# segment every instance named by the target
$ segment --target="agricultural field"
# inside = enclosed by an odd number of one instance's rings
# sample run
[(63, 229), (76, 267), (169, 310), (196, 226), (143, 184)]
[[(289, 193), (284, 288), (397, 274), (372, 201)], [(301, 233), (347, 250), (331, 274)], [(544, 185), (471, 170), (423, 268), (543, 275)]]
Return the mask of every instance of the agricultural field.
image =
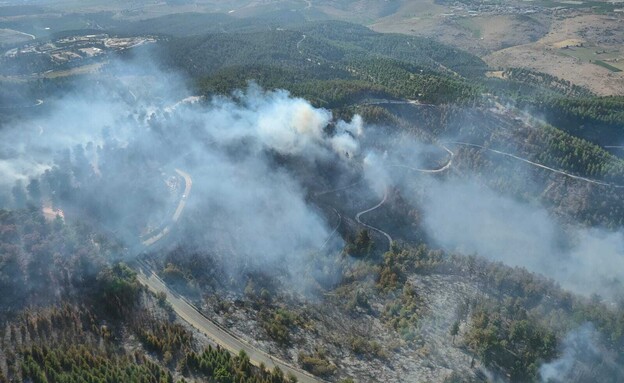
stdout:
[(613, 72), (618, 72), (624, 70), (624, 54), (620, 51), (616, 49), (610, 49), (610, 50), (594, 45), (586, 45), (581, 43), (570, 46), (565, 46), (560, 48), (559, 53), (563, 55), (579, 59), (580, 61), (592, 63), (608, 69)]
[(514, 46), (490, 53), (482, 57), (491, 67), (500, 68), (520, 67), (542, 72), (558, 77), (587, 88), (599, 95), (624, 95), (624, 72), (619, 72), (624, 68), (622, 48), (624, 41), (624, 28), (621, 17), (609, 15), (579, 13), (568, 17), (561, 17), (553, 21), (549, 32), (535, 42)]

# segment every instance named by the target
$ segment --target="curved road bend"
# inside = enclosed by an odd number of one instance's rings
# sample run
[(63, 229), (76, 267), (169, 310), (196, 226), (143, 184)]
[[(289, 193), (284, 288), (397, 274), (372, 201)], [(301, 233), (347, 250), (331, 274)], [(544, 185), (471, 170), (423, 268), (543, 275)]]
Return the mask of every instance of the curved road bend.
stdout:
[(42, 99), (36, 99), (35, 103), (30, 105), (14, 106), (0, 106), (0, 109), (18, 109), (33, 108), (41, 105), (45, 103), (44, 102)]
[(175, 169), (176, 173), (183, 177), (185, 181), (185, 188), (184, 193), (172, 218), (173, 222), (177, 222), (182, 213), (182, 212), (185, 207), (188, 195), (190, 194), (192, 186), (192, 180), (191, 176), (187, 173), (179, 169)]
[(454, 153), (449, 149), (445, 146), (444, 145), (440, 147), (445, 150), (450, 155), (449, 159), (445, 165), (437, 169), (423, 169), (415, 168), (405, 165), (398, 164), (390, 165), (393, 167), (405, 168), (410, 170), (429, 174), (442, 172), (448, 169), (452, 166), (452, 162), (454, 157)]
[(366, 210), (357, 213), (356, 217), (356, 221), (361, 225), (379, 233), (386, 237), (388, 241), (388, 249), (390, 249), (393, 241), (392, 237), (387, 233), (382, 230), (367, 224), (361, 221), (361, 216), (374, 210), (382, 206), (387, 200), (388, 191), (387, 188), (384, 192), (383, 199), (376, 205)]
[(302, 34), (302, 36), (301, 40), (300, 40), (296, 43), (296, 47), (300, 54), (303, 54), (301, 50), (300, 51), (300, 46), (302, 42), (306, 39), (306, 35), (304, 34)]
[[(374, 210), (382, 206), (386, 202), (388, 190), (386, 189), (384, 193), (383, 199), (376, 205), (366, 210), (357, 213), (356, 217), (356, 221), (360, 224), (385, 236), (388, 241), (390, 250), (393, 241), (392, 237), (387, 233), (380, 229), (367, 224), (361, 221), (361, 216)], [(420, 169), (411, 167), (404, 165), (390, 165), (396, 167), (406, 168), (414, 171), (431, 174), (445, 171), (451, 167), (454, 156), (454, 153), (450, 149), (443, 145), (442, 144), (442, 148), (450, 155), (448, 162), (443, 166), (437, 169)]]
[(512, 154), (493, 149), (488, 148), (480, 145), (470, 143), (462, 142), (450, 141), (449, 144), (461, 145), (465, 146), (474, 147), (482, 149), (487, 150), (494, 153), (512, 158), (549, 171), (562, 175), (575, 179), (594, 184), (598, 185), (611, 187), (618, 188), (624, 188), (624, 185), (619, 185), (600, 181), (568, 173), (564, 171), (546, 166), (529, 160)]
[[(284, 361), (273, 357), (232, 334), (227, 330), (205, 316), (191, 303), (183, 297), (171, 291), (164, 282), (152, 271), (148, 265), (139, 261), (139, 266), (137, 272), (137, 279), (151, 291), (157, 293), (165, 293), (167, 301), (172, 307), (178, 316), (213, 340), (222, 347), (235, 354), (242, 350), (249, 356), (250, 362), (256, 366), (263, 364), (269, 368), (279, 367), (284, 373), (294, 375), (301, 383), (320, 383), (325, 381), (293, 366)], [(183, 211), (192, 186), (192, 179), (189, 174), (179, 169), (175, 169), (176, 173), (183, 177), (185, 181), (184, 193), (172, 217), (173, 224), (177, 222)], [(144, 247), (148, 247), (165, 237), (171, 231), (171, 225), (167, 225), (162, 231), (143, 242)], [(339, 226), (343, 217), (340, 217)], [(334, 234), (338, 227), (330, 235)]]
[[(192, 180), (191, 176), (187, 173), (181, 170), (176, 168), (175, 171), (178, 174), (185, 180), (185, 189), (181, 198), (172, 217), (173, 223), (176, 223), (179, 219), (186, 205), (186, 201), (189, 194), (191, 190), (192, 184)], [(143, 241), (142, 243), (145, 247), (149, 247), (160, 240), (168, 234), (171, 230), (171, 225), (167, 225), (164, 229), (155, 235)]]

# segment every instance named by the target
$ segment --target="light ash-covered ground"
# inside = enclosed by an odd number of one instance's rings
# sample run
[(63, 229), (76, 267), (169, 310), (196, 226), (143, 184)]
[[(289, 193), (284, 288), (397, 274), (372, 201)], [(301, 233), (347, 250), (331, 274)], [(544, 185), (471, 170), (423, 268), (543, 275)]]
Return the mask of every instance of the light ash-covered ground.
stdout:
[[(326, 378), (333, 381), (348, 377), (367, 382), (442, 382), (454, 371), (466, 376), (475, 375), (478, 365), (471, 368), (472, 356), (461, 346), (459, 335), (454, 343), (449, 331), (457, 316), (457, 308), (463, 303), (480, 295), (477, 283), (454, 276), (442, 275), (412, 275), (406, 282), (414, 287), (422, 301), (418, 310), (422, 312), (417, 337), (414, 341), (406, 341), (383, 320), (384, 307), (395, 297), (401, 295), (400, 291), (388, 293), (381, 292), (370, 282), (356, 282), (340, 289), (368, 289), (370, 310), (358, 307), (351, 311), (346, 307), (348, 299), (329, 292), (326, 297), (313, 300), (299, 298), (280, 299), (280, 306), (305, 318), (305, 324), (292, 330), (292, 343), (287, 346), (281, 346), (269, 339), (261, 324), (261, 307), (253, 308), (248, 300), (231, 295), (222, 300), (214, 295), (205, 297), (204, 313), (216, 320), (250, 343), (277, 356), (296, 364), (299, 352), (310, 353), (322, 350), (329, 361), (337, 367), (337, 374)], [(348, 347), (350, 339), (355, 336), (381, 345), (381, 356), (369, 355), (358, 355)], [(462, 322), (462, 330), (468, 323)]]

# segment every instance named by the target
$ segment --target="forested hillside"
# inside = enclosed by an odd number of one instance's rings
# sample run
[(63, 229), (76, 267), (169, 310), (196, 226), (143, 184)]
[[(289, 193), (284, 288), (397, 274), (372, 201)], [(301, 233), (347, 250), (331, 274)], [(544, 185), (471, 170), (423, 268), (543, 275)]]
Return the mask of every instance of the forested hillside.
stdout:
[[(477, 57), (428, 39), (373, 32), (364, 27), (340, 22), (319, 22), (299, 23), (293, 22), (269, 31), (240, 32), (234, 27), (227, 32), (221, 31), (206, 35), (171, 39), (166, 43), (167, 51), (166, 62), (200, 78), (205, 91), (221, 91), (234, 89), (246, 80), (255, 80), (265, 87), (292, 89), (294, 93), (305, 95), (297, 89), (301, 81), (318, 82), (316, 89), (323, 88), (323, 81), (337, 79), (357, 79), (372, 88), (382, 85), (392, 97), (414, 99), (435, 103), (457, 103), (482, 104), (486, 93), (493, 92), (504, 101), (537, 114), (556, 127), (574, 135), (602, 145), (607, 145), (624, 140), (621, 100), (616, 97), (595, 97), (587, 90), (547, 75), (520, 69), (512, 69), (505, 72), (503, 80), (486, 78), (487, 65)], [(337, 107), (358, 99), (341, 97), (339, 103), (333, 102), (331, 89), (323, 96), (318, 90), (308, 95), (314, 99), (325, 101), (326, 106)]]
[[(133, 21), (108, 12), (42, 18), (54, 31), (32, 41), (46, 49), (60, 39), (104, 33), (122, 39), (139, 36), (147, 42), (65, 65), (41, 53), (0, 57), (8, 73), (0, 82), (0, 382), (136, 382), (295, 383), (297, 378), (255, 362), (259, 354), (311, 379), (343, 383), (372, 382), (621, 382), (624, 377), (624, 277), (621, 258), (624, 241), (624, 136), (624, 98), (603, 97), (551, 75), (520, 68), (497, 70), (476, 56), (428, 38), (375, 32), (363, 26), (317, 18), (269, 3), (262, 15), (187, 12)], [(227, 344), (214, 328), (255, 352), (231, 353), (216, 343)], [(0, 21), (2, 28), (32, 29), (27, 17)], [(0, 7), (0, 17), (13, 17), (17, 9)], [(159, 291), (150, 284), (149, 277), (165, 286)], [(25, 7), (23, 17), (42, 9)], [(106, 36), (97, 47), (112, 44)]]

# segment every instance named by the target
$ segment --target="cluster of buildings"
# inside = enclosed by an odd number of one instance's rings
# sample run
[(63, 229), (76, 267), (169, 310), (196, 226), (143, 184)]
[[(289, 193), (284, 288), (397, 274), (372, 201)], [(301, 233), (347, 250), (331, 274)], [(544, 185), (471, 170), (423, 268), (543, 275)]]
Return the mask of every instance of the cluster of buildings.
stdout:
[(51, 42), (41, 43), (34, 42), (18, 48), (11, 49), (3, 55), (7, 58), (15, 58), (19, 56), (36, 54), (47, 55), (54, 63), (63, 64), (91, 58), (104, 54), (111, 51), (120, 51), (156, 41), (153, 37), (111, 37), (107, 34), (95, 34), (93, 35), (87, 35), (64, 37)]
[(500, 3), (474, 3), (468, 4), (461, 2), (456, 2), (451, 8), (451, 12), (443, 14), (443, 16), (452, 18), (455, 17), (474, 17), (488, 15), (507, 15), (511, 14), (516, 15), (527, 15), (543, 12), (548, 9), (538, 6), (529, 4), (515, 5)]

